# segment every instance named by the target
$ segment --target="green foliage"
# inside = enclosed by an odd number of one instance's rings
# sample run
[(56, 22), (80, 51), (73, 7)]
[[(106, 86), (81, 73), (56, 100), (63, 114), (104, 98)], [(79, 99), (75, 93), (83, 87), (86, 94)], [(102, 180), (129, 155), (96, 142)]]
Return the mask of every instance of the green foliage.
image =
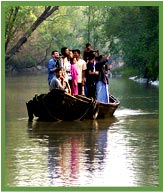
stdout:
[(135, 68), (122, 66), (111, 70), (112, 73), (115, 74), (121, 74), (122, 76), (127, 78), (133, 76), (138, 76), (142, 77), (142, 74), (140, 74), (139, 70)]
[(127, 68), (123, 70), (123, 77), (137, 76), (140, 76), (140, 72), (136, 69), (131, 68)]
[(36, 67), (37, 65), (37, 61), (33, 58), (29, 57), (31, 56), (26, 56), (25, 59), (22, 57), (23, 58), (17, 57), (16, 56), (12, 58), (10, 62), (11, 64), (6, 66), (6, 70), (15, 71), (23, 70), (23, 69), (27, 68)]
[(107, 37), (105, 34), (103, 30), (103, 28), (106, 24), (105, 22), (105, 18), (108, 7), (102, 6), (88, 6), (83, 12), (86, 17), (86, 21), (87, 29), (85, 29), (84, 38), (85, 38), (85, 42), (88, 42), (92, 44), (93, 49), (97, 49), (101, 51), (99, 52), (102, 54), (107, 54), (111, 51), (108, 48), (109, 42), (110, 40), (105, 38)]
[[(60, 6), (58, 11), (54, 13), (46, 20), (33, 32), (31, 36), (14, 58), (14, 62), (18, 67), (27, 66), (31, 66), (39, 64), (45, 65), (50, 57), (52, 50), (60, 50), (64, 45), (72, 49), (79, 48), (82, 52), (87, 42), (91, 43), (94, 49), (99, 49), (101, 54), (106, 54), (110, 53), (117, 58), (123, 58), (124, 66), (122, 69), (125, 75), (141, 75), (147, 78), (157, 79), (159, 74), (159, 39), (158, 34), (159, 30), (159, 11), (157, 6), (117, 6), (112, 7), (108, 6)], [(45, 8), (44, 6), (5, 6), (5, 31), (6, 51), (10, 49), (14, 44), (35, 21)]]
[(19, 67), (17, 68), (22, 68), (33, 67), (37, 66), (37, 64), (36, 60), (35, 60), (29, 56), (27, 56), (25, 60), (23, 59), (19, 60), (19, 65), (18, 63)]
[[(6, 50), (10, 49), (15, 43), (18, 39), (28, 28), (36, 19), (37, 17), (37, 11), (36, 7), (24, 6), (7, 6), (5, 9), (5, 23), (6, 27), (5, 32)], [(42, 7), (39, 8), (42, 9)]]
[[(158, 58), (159, 60), (158, 49), (158, 7), (147, 7), (113, 7), (109, 10), (108, 15), (106, 22), (110, 24), (104, 26), (104, 30), (106, 31), (106, 35), (111, 42), (110, 45), (111, 52), (114, 53), (119, 52), (123, 57), (124, 62), (127, 67), (135, 69), (140, 73), (138, 74), (143, 74), (147, 78), (153, 78), (154, 75), (156, 79), (158, 75)], [(131, 72), (126, 72), (129, 73)]]

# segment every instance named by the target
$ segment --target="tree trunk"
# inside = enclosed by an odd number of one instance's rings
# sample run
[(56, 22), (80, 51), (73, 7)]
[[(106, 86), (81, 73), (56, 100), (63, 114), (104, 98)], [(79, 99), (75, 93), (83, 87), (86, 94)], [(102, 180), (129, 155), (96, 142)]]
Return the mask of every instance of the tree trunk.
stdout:
[(12, 39), (12, 31), (15, 21), (17, 17), (18, 12), (20, 7), (18, 6), (19, 7), (12, 8), (10, 14), (9, 20), (7, 24), (6, 23), (5, 32), (5, 37), (6, 41), (5, 44), (5, 52), (7, 50), (8, 42), (9, 44), (11, 37)]
[(54, 12), (58, 10), (59, 6), (55, 6), (51, 8), (51, 6), (47, 6), (45, 10), (41, 15), (33, 24), (24, 34), (12, 48), (6, 53), (6, 58), (5, 56), (6, 62), (15, 54), (15, 53), (19, 51), (20, 47), (25, 43), (35, 29), (45, 20)]

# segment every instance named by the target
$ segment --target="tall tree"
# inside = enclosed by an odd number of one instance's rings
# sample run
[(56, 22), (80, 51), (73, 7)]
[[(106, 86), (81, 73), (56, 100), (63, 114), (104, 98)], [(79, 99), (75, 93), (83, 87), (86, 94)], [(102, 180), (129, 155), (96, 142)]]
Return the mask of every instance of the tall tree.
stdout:
[[(106, 42), (106, 36), (103, 31), (102, 29), (105, 24), (105, 14), (103, 14), (107, 11), (107, 7), (103, 6), (88, 6), (83, 12), (86, 16), (87, 17), (87, 21), (88, 25), (86, 25), (87, 29), (85, 31), (88, 33), (85, 33), (85, 38), (87, 41), (87, 42), (91, 43), (94, 49), (98, 48), (99, 49), (104, 53), (105, 51), (106, 53), (105, 46), (108, 42), (109, 40), (108, 38)], [(108, 53), (108, 50), (107, 51)]]
[[(55, 7), (48, 6), (47, 8), (46, 6), (44, 11), (37, 19), (32, 25), (23, 35), (18, 41), (6, 54), (6, 61), (8, 61), (15, 53), (19, 51), (20, 47), (24, 44), (31, 35), (34, 30), (45, 20), (53, 13), (58, 10), (59, 6), (53, 6)], [(13, 21), (17, 18), (14, 18), (15, 16), (16, 17), (16, 14), (14, 14), (12, 14), (11, 17), (13, 16), (13, 20), (12, 18)], [(8, 38), (6, 38), (6, 46), (8, 43)], [(16, 10), (18, 13), (18, 8), (16, 9), (15, 7), (15, 13), (16, 13)]]
[(105, 19), (107, 24), (104, 29), (108, 37), (111, 41), (110, 49), (111, 48), (113, 52), (119, 51), (122, 55), (126, 66), (137, 70), (138, 74), (143, 75), (148, 78), (156, 78), (158, 75), (158, 17), (159, 19), (158, 11), (158, 7), (154, 6), (142, 7), (135, 6), (137, 7), (112, 7), (108, 12), (108, 17)]

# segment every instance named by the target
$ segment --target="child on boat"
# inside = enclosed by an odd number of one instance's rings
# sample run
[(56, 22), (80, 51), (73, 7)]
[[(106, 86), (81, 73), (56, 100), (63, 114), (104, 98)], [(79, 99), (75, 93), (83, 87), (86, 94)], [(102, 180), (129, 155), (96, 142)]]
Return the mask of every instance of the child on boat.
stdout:
[(71, 60), (70, 58), (71, 66), (71, 74), (72, 78), (71, 93), (73, 95), (78, 95), (78, 73), (76, 67), (77, 59), (76, 58), (72, 58)]

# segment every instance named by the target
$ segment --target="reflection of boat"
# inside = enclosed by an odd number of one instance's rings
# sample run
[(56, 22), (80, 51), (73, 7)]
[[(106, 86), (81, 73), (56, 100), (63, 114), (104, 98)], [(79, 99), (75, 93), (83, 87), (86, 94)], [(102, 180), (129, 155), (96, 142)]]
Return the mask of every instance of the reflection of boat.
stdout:
[(107, 116), (112, 116), (114, 112), (120, 103), (115, 97), (111, 96), (110, 97), (110, 102), (109, 104), (97, 103), (94, 99), (85, 97), (80, 95), (74, 96), (67, 94), (64, 90), (55, 89), (50, 92), (46, 94), (36, 95), (33, 99), (26, 103), (27, 108), (28, 112), (29, 120), (33, 120), (34, 115), (40, 119), (41, 120), (50, 120), (54, 121), (61, 120), (68, 120), (68, 121), (80, 119), (78, 120), (89, 119), (103, 118)]
[(68, 136), (72, 136), (76, 137), (77, 136), (82, 137), (80, 136), (84, 134), (88, 135), (88, 133), (92, 133), (92, 131), (104, 130), (104, 129), (108, 130), (113, 124), (117, 122), (117, 118), (113, 116), (114, 117), (112, 117), (108, 119), (101, 119), (95, 120), (89, 121), (91, 120), (79, 121), (60, 121), (50, 122), (36, 121), (28, 122), (28, 130), (30, 134), (31, 132), (31, 136), (41, 137), (45, 135), (49, 135), (47, 136), (52, 137), (55, 135), (61, 135), (56, 138), (62, 137), (66, 138)]
[[(28, 134), (31, 140), (35, 143), (34, 147), (39, 149), (38, 152), (40, 152), (40, 146), (42, 146), (40, 154), (42, 158), (47, 160), (48, 172), (48, 180), (50, 181), (50, 185), (54, 186), (58, 185), (67, 186), (76, 186), (82, 173), (83, 173), (83, 169), (88, 171), (102, 170), (103, 165), (106, 154), (106, 150), (108, 135), (108, 131), (111, 126), (118, 120), (114, 116), (108, 119), (91, 120), (79, 121), (60, 121), (52, 122), (32, 121), (28, 121)], [(33, 155), (37, 158), (39, 156)], [(37, 150), (31, 150), (35, 152)], [(45, 154), (46, 158), (43, 158)], [(46, 162), (44, 161), (44, 167)], [(43, 153), (41, 152), (43, 148)]]

